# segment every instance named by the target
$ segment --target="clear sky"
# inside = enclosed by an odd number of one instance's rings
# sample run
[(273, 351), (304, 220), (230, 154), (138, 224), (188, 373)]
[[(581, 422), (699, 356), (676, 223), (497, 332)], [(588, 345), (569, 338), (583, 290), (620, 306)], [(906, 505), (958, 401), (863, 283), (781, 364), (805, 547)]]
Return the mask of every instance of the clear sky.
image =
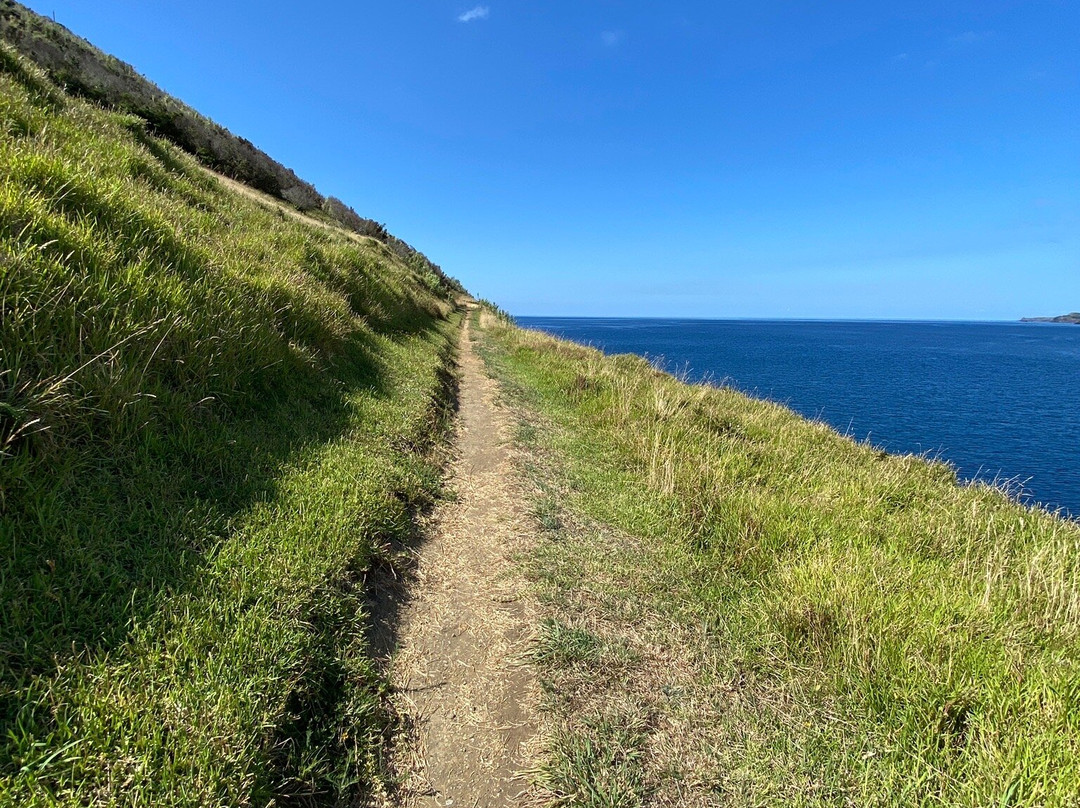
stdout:
[(157, 84), (256, 144), (326, 193), (339, 197), (423, 251), (472, 290), (516, 314), (743, 317), (1007, 319), (1080, 309), (1080, 8), (1076, 0), (937, 0), (922, 2), (619, 2), (615, 0), (350, 2), (313, 3), (186, 0), (33, 0), (29, 5), (131, 64)]

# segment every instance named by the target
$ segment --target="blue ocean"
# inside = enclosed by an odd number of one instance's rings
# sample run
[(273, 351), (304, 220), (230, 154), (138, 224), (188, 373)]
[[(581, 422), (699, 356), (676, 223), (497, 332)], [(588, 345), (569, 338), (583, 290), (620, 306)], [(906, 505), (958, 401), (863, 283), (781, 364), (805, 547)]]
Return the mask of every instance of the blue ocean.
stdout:
[(808, 417), (825, 421), (839, 431), (894, 453), (923, 454), (951, 462), (962, 480), (977, 479), (1009, 487), (1023, 500), (1080, 517), (1080, 326), (1032, 323), (753, 321), (520, 317), (517, 323), (613, 353), (642, 354), (672, 372), (686, 373), (691, 381), (727, 385), (783, 404)]

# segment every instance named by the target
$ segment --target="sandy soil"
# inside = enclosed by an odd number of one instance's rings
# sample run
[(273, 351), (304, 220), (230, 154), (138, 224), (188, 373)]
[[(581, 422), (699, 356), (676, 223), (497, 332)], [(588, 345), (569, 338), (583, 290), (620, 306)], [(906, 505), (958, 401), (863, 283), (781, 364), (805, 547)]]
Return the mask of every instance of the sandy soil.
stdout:
[(399, 707), (411, 717), (412, 737), (408, 743), (404, 804), (410, 806), (507, 806), (530, 802), (527, 770), (533, 763), (532, 747), (536, 742), (537, 686), (525, 661), (536, 622), (514, 556), (529, 546), (533, 527), (523, 503), (528, 501), (510, 455), (511, 416), (496, 403), (497, 384), (485, 375), (482, 363), (471, 347), (467, 325), (461, 346), (460, 416), (451, 485), (456, 497), (437, 506), (429, 536), (419, 548), (415, 577), (395, 619), (391, 678), (399, 694)]

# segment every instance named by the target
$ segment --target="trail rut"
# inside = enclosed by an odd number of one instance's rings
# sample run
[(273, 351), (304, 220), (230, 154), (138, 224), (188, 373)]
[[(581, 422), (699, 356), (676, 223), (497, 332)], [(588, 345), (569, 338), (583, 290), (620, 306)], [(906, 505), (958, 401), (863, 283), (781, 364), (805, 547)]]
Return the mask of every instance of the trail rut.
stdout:
[(457, 496), (437, 506), (429, 537), (420, 548), (415, 577), (398, 619), (397, 648), (390, 673), (405, 712), (411, 715), (414, 729), (404, 797), (406, 806), (517, 806), (528, 800), (529, 781), (523, 772), (531, 765), (536, 733), (536, 685), (524, 661), (535, 621), (514, 556), (530, 545), (532, 526), (510, 448), (511, 416), (497, 404), (497, 384), (487, 376), (471, 344), (468, 323), (462, 336), (460, 410), (456, 457), (452, 465), (452, 489)]

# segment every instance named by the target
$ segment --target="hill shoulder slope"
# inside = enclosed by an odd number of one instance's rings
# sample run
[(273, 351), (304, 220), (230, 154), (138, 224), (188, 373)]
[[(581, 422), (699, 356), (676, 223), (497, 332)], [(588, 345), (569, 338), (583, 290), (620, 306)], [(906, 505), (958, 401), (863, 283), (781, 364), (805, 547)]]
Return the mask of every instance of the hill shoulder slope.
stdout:
[(234, 135), (177, 99), (164, 92), (142, 76), (131, 66), (103, 52), (57, 23), (33, 12), (13, 0), (0, 0), (0, 37), (44, 69), (57, 84), (72, 93), (139, 116), (148, 121), (155, 133), (170, 139), (192, 154), (202, 155), (213, 168), (291, 203), (303, 210), (318, 210), (324, 201), (314, 188), (248, 141)]
[(458, 290), (382, 242), (319, 226), (225, 187), (180, 149), (155, 135), (144, 120), (72, 97), (19, 53), (0, 45), (0, 537), (0, 805), (258, 804), (355, 800), (371, 797), (389, 784), (381, 753), (394, 719), (365, 640), (366, 579), (373, 569), (397, 564), (388, 547), (411, 534), (416, 513), (438, 496), (441, 478), (438, 445), (453, 403)]
[(0, 0), (0, 38), (47, 72), (51, 79), (65, 91), (143, 119), (151, 133), (170, 140), (214, 170), (287, 202), (300, 210), (333, 222), (349, 230), (382, 241), (415, 269), (433, 274), (441, 282), (464, 292), (458, 282), (446, 276), (440, 267), (403, 240), (389, 233), (382, 223), (363, 217), (339, 199), (323, 196), (311, 185), (247, 140), (232, 133), (150, 82), (131, 66), (102, 51), (59, 24), (11, 0)]

